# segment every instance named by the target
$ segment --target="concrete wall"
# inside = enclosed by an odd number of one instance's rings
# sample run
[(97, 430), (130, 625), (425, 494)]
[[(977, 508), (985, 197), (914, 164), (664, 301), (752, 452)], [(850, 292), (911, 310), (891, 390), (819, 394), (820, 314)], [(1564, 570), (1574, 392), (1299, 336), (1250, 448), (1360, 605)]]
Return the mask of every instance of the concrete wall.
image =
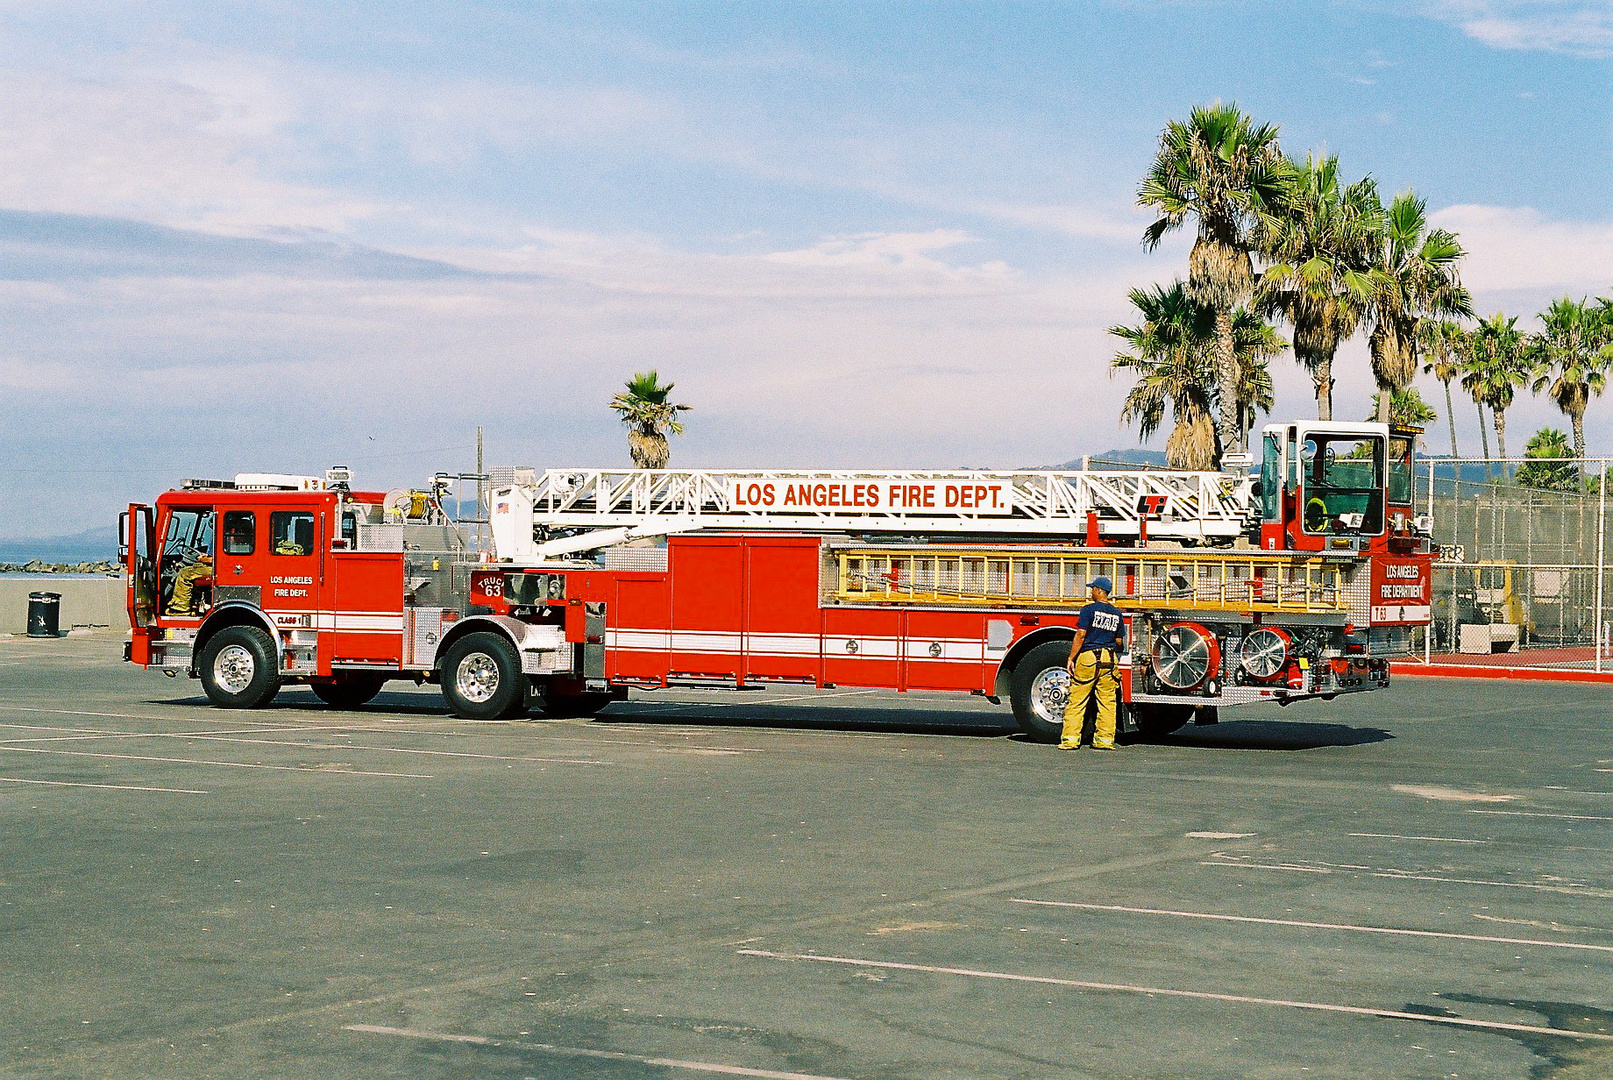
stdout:
[(124, 609), (125, 587), (122, 577), (79, 579), (40, 576), (25, 578), (0, 577), (0, 634), (26, 634), (28, 594), (32, 592), (51, 592), (61, 594), (59, 614), (61, 631), (79, 628), (127, 629), (127, 616)]

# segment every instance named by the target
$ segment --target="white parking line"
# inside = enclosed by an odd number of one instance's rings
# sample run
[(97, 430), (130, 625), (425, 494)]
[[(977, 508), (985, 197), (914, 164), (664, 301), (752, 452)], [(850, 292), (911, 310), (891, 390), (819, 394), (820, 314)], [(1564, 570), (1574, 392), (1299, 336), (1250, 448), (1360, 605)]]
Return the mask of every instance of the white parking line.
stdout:
[(1613, 1034), (1578, 1032), (1557, 1028), (1442, 1016), (1378, 1008), (1259, 997), (1213, 992), (1078, 980), (984, 970), (810, 954), (785, 954), (761, 950), (739, 950), (738, 955), (792, 961), (805, 961), (889, 970), (901, 970), (1082, 989), (1280, 1007), (1375, 1018), (1404, 1020), (1457, 1027), (1547, 1035), (1580, 1040), (1613, 1042)]
[(1578, 815), (1542, 812), (1510, 811), (1478, 810), (1472, 809), (1466, 812), (1477, 814), (1487, 814), (1503, 816), (1515, 816), (1536, 817), (1569, 820), (1604, 821), (1613, 821), (1613, 816)]
[(344, 1030), (363, 1033), (548, 1053), (552, 1055), (625, 1062), (656, 1067), (723, 1075), (759, 1078), (763, 1080), (844, 1080), (840, 1078), (814, 1074), (751, 1068), (713, 1063), (650, 1057), (619, 1052), (562, 1046), (518, 1039), (496, 1039), (488, 1037), (365, 1024), (345, 1025)]
[(207, 790), (170, 788), (147, 786), (107, 784), (39, 780), (7, 777), (0, 777), (0, 782), (53, 786), (170, 793), (209, 794)]
[(238, 768), (394, 778), (429, 779), (434, 777), (430, 774), (420, 774), (358, 770), (344, 768), (340, 769), (320, 766), (293, 766), (170, 757), (65, 750), (52, 748), (0, 746), (0, 753), (31, 753), (98, 758), (214, 766)]
[(1139, 914), (1168, 916), (1195, 919), (1302, 928), (1346, 931), (1387, 935), (1459, 940), (1486, 943), (1538, 946), (1613, 953), (1613, 946), (1583, 943), (1442, 932), (1353, 924), (1340, 924), (1211, 913), (1046, 900), (1010, 898), (1009, 902), (1029, 905)]
[(323, 744), (302, 741), (243, 739), (226, 736), (216, 736), (210, 733), (193, 733), (183, 737), (203, 741), (231, 743), (352, 751), (365, 751), (516, 762), (610, 765), (615, 762), (599, 759), (559, 758), (503, 755), (357, 744)]
[(231, 721), (206, 718), (189, 718), (173, 716), (92, 711), (6, 705), (5, 710), (15, 712), (73, 716), (87, 716), (109, 718), (152, 720), (177, 720), (181, 719), (200, 720), (216, 723), (226, 723)]
[[(0, 736), (0, 745), (6, 746), (47, 742), (76, 741), (91, 741), (115, 739), (158, 738), (197, 738), (197, 734), (189, 732), (119, 732), (106, 730), (14, 725), (0, 725), (11, 727), (31, 727), (36, 730), (79, 732), (75, 734), (15, 738)], [(210, 736), (272, 733), (282, 729), (275, 728), (253, 727), (205, 733)], [(341, 730), (336, 728), (312, 730)]]
[(1547, 884), (1475, 879), (1425, 874), (1401, 869), (1342, 866), (1311, 866), (1296, 864), (1267, 864), (1224, 858), (1200, 861), (1199, 865), (1227, 868), (1238, 868), (1311, 873), (1316, 874), (1358, 874), (1394, 880), (1404, 880), (1514, 888), (1600, 898), (1613, 898), (1613, 891), (1578, 882), (1562, 882)]
[(1478, 845), (1487, 844), (1491, 841), (1484, 840), (1429, 836), (1373, 833), (1366, 832), (1354, 832), (1347, 834), (1352, 837), (1379, 838)]

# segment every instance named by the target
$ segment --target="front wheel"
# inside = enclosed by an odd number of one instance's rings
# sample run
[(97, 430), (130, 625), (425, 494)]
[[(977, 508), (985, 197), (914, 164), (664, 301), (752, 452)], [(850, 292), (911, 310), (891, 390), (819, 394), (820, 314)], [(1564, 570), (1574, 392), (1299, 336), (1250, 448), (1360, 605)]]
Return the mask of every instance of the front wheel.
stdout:
[(199, 657), (198, 670), (204, 690), (213, 704), (221, 708), (248, 709), (262, 707), (275, 698), (280, 686), (277, 651), (267, 632), (257, 627), (233, 626), (221, 630), (207, 641)]
[(1032, 648), (1016, 666), (1011, 677), (1011, 702), (1016, 721), (1027, 736), (1041, 742), (1055, 742), (1062, 735), (1064, 711), (1069, 699), (1070, 677), (1066, 666), (1070, 653), (1070, 643), (1066, 641), (1050, 641)]
[(480, 720), (502, 719), (520, 711), (526, 704), (527, 678), (522, 672), (519, 656), (510, 641), (497, 632), (473, 632), (453, 643), (444, 657), (440, 671), (442, 693), (451, 710), (461, 717)]
[(342, 677), (333, 683), (312, 683), (309, 687), (321, 701), (335, 709), (347, 710), (361, 707), (373, 699), (382, 689), (385, 680), (375, 676), (365, 675)]

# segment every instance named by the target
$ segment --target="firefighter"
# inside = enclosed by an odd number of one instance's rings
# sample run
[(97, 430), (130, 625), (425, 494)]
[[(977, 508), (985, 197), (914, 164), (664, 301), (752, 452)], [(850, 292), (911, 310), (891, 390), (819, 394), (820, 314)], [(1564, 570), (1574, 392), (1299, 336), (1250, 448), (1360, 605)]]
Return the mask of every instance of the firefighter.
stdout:
[(194, 560), (181, 567), (175, 575), (172, 595), (165, 614), (171, 617), (185, 617), (193, 614), (194, 592), (197, 583), (205, 579), (210, 579), (213, 573), (213, 561), (210, 555), (201, 554)]
[(1097, 576), (1089, 582), (1091, 601), (1081, 609), (1067, 667), (1071, 678), (1071, 689), (1063, 720), (1060, 750), (1080, 749), (1088, 703), (1096, 690), (1097, 697), (1096, 717), (1092, 746), (1095, 750), (1117, 750), (1115, 739), (1119, 689), (1116, 659), (1122, 628), (1122, 613), (1108, 601), (1114, 585), (1108, 576)]

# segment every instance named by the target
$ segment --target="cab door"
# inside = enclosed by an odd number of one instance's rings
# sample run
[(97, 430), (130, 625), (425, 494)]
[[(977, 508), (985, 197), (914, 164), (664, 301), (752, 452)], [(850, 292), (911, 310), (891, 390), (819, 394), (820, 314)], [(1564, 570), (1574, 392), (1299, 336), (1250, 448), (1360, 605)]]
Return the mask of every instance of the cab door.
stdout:
[[(316, 626), (321, 607), (320, 600), (323, 572), (326, 515), (318, 504), (268, 507), (260, 559), (265, 579), (262, 606), (280, 626)], [(282, 616), (308, 616), (306, 620), (283, 620)]]
[(261, 607), (267, 591), (267, 567), (264, 559), (266, 520), (262, 505), (222, 505), (218, 508), (219, 520), (218, 554), (215, 563), (214, 603), (219, 604), (232, 602)]

